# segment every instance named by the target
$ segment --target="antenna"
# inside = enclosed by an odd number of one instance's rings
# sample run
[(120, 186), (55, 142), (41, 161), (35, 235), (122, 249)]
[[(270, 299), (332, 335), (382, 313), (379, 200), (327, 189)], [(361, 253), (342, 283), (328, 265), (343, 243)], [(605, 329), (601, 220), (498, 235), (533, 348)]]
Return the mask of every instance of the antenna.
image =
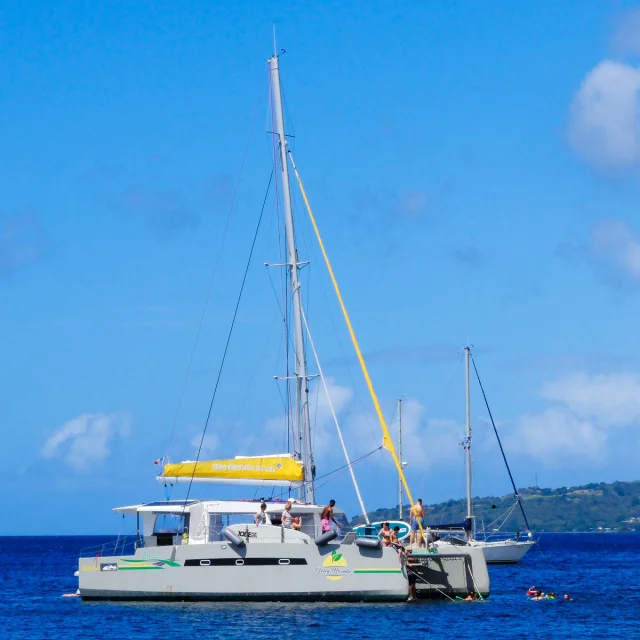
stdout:
[(275, 24), (272, 26), (273, 30), (273, 44), (274, 50), (273, 48), (274, 56), (278, 55), (277, 54), (276, 34), (276, 28)]

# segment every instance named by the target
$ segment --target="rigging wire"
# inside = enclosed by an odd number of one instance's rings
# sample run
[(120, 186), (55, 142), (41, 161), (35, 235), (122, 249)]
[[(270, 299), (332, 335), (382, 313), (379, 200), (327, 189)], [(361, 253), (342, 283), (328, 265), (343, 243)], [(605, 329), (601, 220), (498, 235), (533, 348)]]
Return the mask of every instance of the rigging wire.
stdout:
[(235, 205), (250, 145), (252, 140), (260, 104), (261, 104), (268, 74), (268, 70), (265, 74), (252, 120), (249, 133), (249, 138), (242, 157), (240, 169), (225, 222), (221, 239), (204, 303), (188, 364), (172, 426), (165, 450), (163, 460), (168, 459), (168, 455), (186, 391), (187, 384), (190, 374), (205, 317), (223, 249), (227, 235), (229, 224)]
[(213, 407), (231, 339), (246, 282), (251, 261), (254, 251), (260, 226), (263, 216), (274, 173), (272, 169), (252, 242), (241, 285), (231, 322), (217, 376), (200, 442), (196, 459), (193, 469), (192, 475), (189, 482), (187, 493), (185, 500), (185, 508), (190, 494), (197, 466), (202, 450)]
[(475, 361), (472, 354), (470, 354), (473, 366), (483, 397), (491, 422), (494, 432), (496, 436), (503, 459), (512, 485), (515, 497), (523, 516), (528, 532), (532, 531), (531, 530), (521, 499), (508, 463), (492, 414), (479, 374)]
[[(339, 438), (351, 476), (357, 496), (363, 515), (367, 524), (369, 524), (369, 519), (350, 460), (345, 442), (343, 436), (331, 398), (328, 387), (319, 359), (311, 333), (308, 324), (306, 316), (303, 309), (302, 316), (311, 348), (315, 359), (318, 370), (325, 392), (330, 409), (337, 431)], [(319, 391), (319, 386), (316, 387)]]

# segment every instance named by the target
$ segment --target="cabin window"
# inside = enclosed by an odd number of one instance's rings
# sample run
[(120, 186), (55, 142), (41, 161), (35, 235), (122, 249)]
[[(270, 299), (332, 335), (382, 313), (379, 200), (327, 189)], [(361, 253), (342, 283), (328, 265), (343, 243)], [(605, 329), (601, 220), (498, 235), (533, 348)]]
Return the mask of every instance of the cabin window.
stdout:
[(153, 531), (153, 535), (165, 534), (176, 535), (182, 535), (189, 524), (189, 514), (179, 513), (158, 513), (156, 517)]

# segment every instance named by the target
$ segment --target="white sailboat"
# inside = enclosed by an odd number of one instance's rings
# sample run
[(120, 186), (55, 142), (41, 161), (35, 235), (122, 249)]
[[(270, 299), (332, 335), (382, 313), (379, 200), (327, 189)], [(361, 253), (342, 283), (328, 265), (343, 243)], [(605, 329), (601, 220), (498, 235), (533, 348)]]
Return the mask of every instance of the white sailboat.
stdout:
[[(473, 508), (472, 491), (472, 461), (471, 448), (472, 436), (470, 410), (470, 363), (471, 355), (470, 346), (465, 346), (466, 420), (466, 437), (464, 443), (464, 447), (466, 454), (466, 501), (467, 509), (465, 522), (463, 526), (464, 539), (451, 534), (447, 539), (451, 542), (483, 550), (487, 564), (513, 564), (519, 561), (535, 543), (516, 487), (510, 472), (502, 446), (498, 437), (501, 451), (511, 479), (517, 503), (520, 507), (526, 524), (526, 538), (522, 540), (520, 534), (514, 538), (508, 538), (498, 539), (498, 531), (493, 531), (479, 539)], [(446, 530), (451, 532), (450, 527)]]
[[(164, 483), (196, 482), (280, 486), (298, 489), (298, 499), (290, 502), (290, 516), (301, 518), (300, 529), (283, 525), (284, 501), (268, 500), (263, 515), (257, 515), (261, 501), (229, 500), (171, 500), (142, 503), (113, 510), (136, 517), (136, 535), (130, 544), (119, 539), (112, 547), (91, 551), (79, 559), (79, 594), (83, 599), (150, 600), (271, 600), (394, 601), (408, 598), (408, 577), (404, 559), (394, 549), (365, 538), (357, 538), (340, 508), (333, 509), (339, 528), (323, 533), (321, 523), (322, 505), (316, 505), (314, 487), (315, 468), (309, 414), (306, 360), (299, 269), (303, 266), (298, 257), (293, 223), (288, 162), (294, 171), (325, 260), (387, 440), (388, 433), (311, 210), (285, 136), (278, 54), (269, 59), (272, 104), (275, 119), (291, 299), (296, 401), (295, 420), (300, 447), (296, 455), (260, 456), (208, 461), (198, 460), (164, 465), (158, 480)], [(482, 551), (448, 544), (423, 556), (414, 570), (421, 574), (419, 594), (452, 597), (474, 592), (486, 598), (489, 592), (489, 579)], [(398, 465), (392, 442), (388, 448)], [(408, 490), (400, 465), (398, 471)]]

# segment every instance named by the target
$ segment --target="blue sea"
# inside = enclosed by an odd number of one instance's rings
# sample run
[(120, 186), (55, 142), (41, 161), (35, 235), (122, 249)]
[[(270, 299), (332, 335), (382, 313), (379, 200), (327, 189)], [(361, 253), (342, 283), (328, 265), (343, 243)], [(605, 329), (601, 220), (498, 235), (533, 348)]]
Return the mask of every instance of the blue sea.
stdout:
[[(487, 639), (640, 638), (640, 534), (604, 533), (596, 534), (544, 534), (519, 566), (489, 566), (492, 596), (484, 602), (426, 602), (389, 604), (179, 603), (84, 603), (78, 598), (62, 598), (62, 594), (76, 591), (77, 554), (82, 548), (101, 542), (104, 538), (72, 537), (0, 537), (0, 561), (3, 595), (0, 601), (0, 637), (13, 639), (74, 639), (193, 640), (239, 638), (280, 640), (290, 638), (390, 638), (480, 638)], [(532, 584), (546, 591), (571, 594), (573, 601), (527, 601), (525, 593)]]

